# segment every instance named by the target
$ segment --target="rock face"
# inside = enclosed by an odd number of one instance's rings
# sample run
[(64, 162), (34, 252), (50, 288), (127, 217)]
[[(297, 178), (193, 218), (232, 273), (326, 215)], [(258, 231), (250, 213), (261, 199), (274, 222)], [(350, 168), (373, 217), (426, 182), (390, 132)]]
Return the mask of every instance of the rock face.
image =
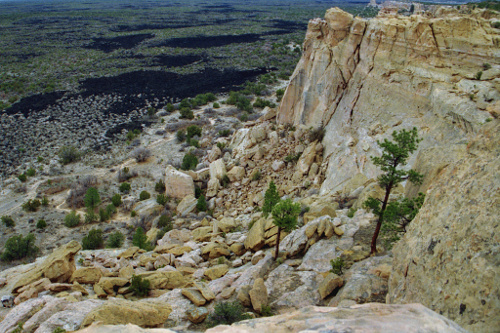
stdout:
[[(351, 15), (337, 8), (327, 10), (325, 18), (310, 21), (303, 49), (303, 56), (295, 70), (284, 96), (277, 115), (278, 122), (325, 128), (326, 133), (322, 142), (328, 165), (321, 193), (342, 190), (343, 184), (358, 173), (364, 174), (368, 179), (376, 177), (379, 171), (371, 162), (368, 156), (377, 154), (378, 147), (376, 141), (389, 136), (393, 131), (416, 126), (424, 140), (419, 147), (420, 151), (432, 147), (439, 150), (440, 162), (460, 159), (459, 149), (448, 149), (475, 134), (486, 121), (498, 112), (500, 97), (498, 79), (500, 72), (497, 66), (483, 72), (482, 80), (475, 79), (476, 72), (483, 71), (483, 63), (500, 63), (500, 51), (498, 45), (500, 30), (492, 28), (490, 22), (482, 17), (479, 10), (470, 15), (460, 14), (438, 17), (415, 15), (409, 17), (388, 16), (365, 20)], [(425, 191), (430, 184), (425, 181), (419, 191)], [(427, 159), (427, 154), (420, 154), (419, 159)], [(435, 173), (428, 171), (428, 177), (434, 177)], [(415, 163), (415, 155), (409, 163)], [(433, 169), (438, 170), (440, 166), (436, 164)], [(422, 160), (421, 165), (429, 165)]]
[(79, 333), (174, 333), (174, 331), (167, 329), (144, 329), (135, 325), (112, 325), (114, 326), (107, 325), (95, 324), (85, 329), (77, 331)]
[(498, 296), (500, 292), (500, 254), (497, 247), (500, 242), (500, 226), (498, 222), (500, 199), (500, 179), (498, 171), (500, 167), (500, 123), (496, 120), (486, 126), (468, 146), (465, 157), (447, 167), (427, 195), (426, 203), (412, 222), (408, 231), (402, 240), (393, 249), (394, 256), (393, 269), (389, 283), (389, 294), (387, 300), (392, 303), (401, 303), (420, 302), (454, 320), (469, 330), (479, 332), (492, 332), (500, 328), (500, 306)]
[(403, 332), (412, 333), (422, 332), (437, 333), (467, 332), (454, 322), (434, 312), (419, 304), (399, 305), (373, 304), (357, 305), (347, 308), (309, 307), (277, 316), (255, 319), (234, 324), (230, 326), (220, 326), (207, 330), (206, 333), (266, 333), (285, 332), (289, 333), (300, 332), (345, 332), (368, 333), (399, 333)]

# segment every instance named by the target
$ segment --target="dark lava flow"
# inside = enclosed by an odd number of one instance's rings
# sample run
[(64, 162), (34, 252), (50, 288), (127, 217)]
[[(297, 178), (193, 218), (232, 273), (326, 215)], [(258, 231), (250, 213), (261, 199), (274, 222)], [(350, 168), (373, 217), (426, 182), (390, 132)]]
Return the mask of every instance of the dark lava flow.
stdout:
[(175, 48), (175, 47), (186, 48), (205, 48), (218, 47), (238, 43), (252, 43), (260, 40), (260, 34), (243, 34), (239, 35), (229, 35), (207, 36), (190, 37), (169, 39), (164, 42), (159, 44), (158, 46), (163, 46)]
[(131, 49), (147, 39), (153, 38), (155, 36), (152, 34), (137, 34), (135, 35), (120, 36), (111, 38), (95, 38), (93, 42), (85, 47), (87, 48), (100, 50), (106, 53), (108, 53), (121, 48), (124, 49)]
[(216, 69), (209, 68), (200, 72), (186, 75), (180, 75), (172, 72), (154, 71), (137, 71), (126, 73), (113, 77), (104, 77), (87, 79), (80, 83), (83, 92), (79, 94), (84, 97), (95, 95), (106, 95), (115, 94), (123, 96), (122, 102), (113, 105), (107, 112), (112, 113), (124, 114), (132, 110), (138, 106), (143, 106), (146, 99), (151, 100), (157, 98), (161, 101), (165, 98), (168, 100), (181, 99), (194, 96), (201, 93), (214, 92), (212, 93), (226, 92), (230, 90), (237, 90), (239, 86), (257, 76), (267, 72), (269, 70), (263, 68), (243, 71), (238, 71), (229, 69), (221, 71)]
[(42, 94), (38, 94), (26, 97), (15, 103), (4, 111), (10, 115), (21, 113), (26, 117), (32, 112), (38, 112), (43, 110), (50, 105), (54, 105), (58, 99), (62, 98), (65, 93), (64, 91), (58, 91), (54, 92)]

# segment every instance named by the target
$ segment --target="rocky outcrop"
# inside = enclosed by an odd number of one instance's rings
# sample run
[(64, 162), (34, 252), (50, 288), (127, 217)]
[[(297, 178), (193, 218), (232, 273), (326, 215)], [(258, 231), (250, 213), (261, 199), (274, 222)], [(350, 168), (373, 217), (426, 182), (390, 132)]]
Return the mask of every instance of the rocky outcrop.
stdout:
[(422, 328), (429, 333), (441, 333), (468, 332), (455, 323), (419, 304), (399, 305), (390, 305), (373, 303), (353, 306), (346, 308), (306, 307), (299, 310), (272, 317), (262, 318), (237, 323), (230, 326), (220, 326), (207, 330), (206, 333), (251, 333), (256, 332), (263, 333), (286, 332), (290, 333), (301, 332), (322, 332), (395, 333), (405, 332), (410, 333), (422, 332)]
[(21, 288), (34, 282), (42, 278), (46, 278), (53, 282), (66, 282), (72, 275), (76, 268), (74, 258), (75, 254), (81, 249), (81, 245), (76, 241), (71, 241), (71, 242), (57, 249), (51, 254), (41, 263), (37, 265), (32, 269), (21, 275), (11, 290), (16, 293)]
[(118, 333), (116, 332), (125, 333), (175, 333), (174, 331), (167, 329), (144, 329), (138, 326), (129, 324), (127, 325), (102, 325), (101, 323), (97, 324), (97, 323), (89, 327), (76, 332), (81, 333)]
[[(500, 68), (496, 65), (485, 71), (483, 67), (484, 63), (498, 64), (500, 60), (500, 31), (491, 27), (490, 22), (479, 15), (452, 15), (431, 17), (422, 15), (377, 17), (367, 21), (336, 8), (327, 11), (325, 18), (310, 21), (303, 49), (303, 54), (284, 96), (277, 116), (278, 122), (327, 129), (323, 140), (326, 174), (321, 193), (341, 190), (346, 182), (357, 174), (364, 174), (368, 179), (375, 178), (379, 172), (370, 161), (369, 156), (377, 154), (379, 149), (376, 141), (389, 136), (393, 131), (416, 126), (424, 140), (419, 147), (421, 151), (434, 146), (433, 160), (440, 160), (432, 169), (437, 170), (445, 164), (460, 158), (460, 149), (449, 149), (471, 138), (488, 119), (496, 117), (500, 104), (499, 82)], [(420, 154), (421, 165), (426, 165), (427, 154)], [(424, 182), (423, 186), (415, 191), (425, 191), (430, 183)], [(425, 176), (434, 177), (436, 173), (428, 169)], [(479, 70), (483, 72), (481, 79), (475, 78)], [(415, 164), (415, 154), (409, 164)]]
[(182, 199), (187, 196), (195, 194), (193, 178), (190, 176), (177, 170), (173, 167), (169, 165), (166, 169), (165, 173), (166, 195), (172, 198)]
[(393, 248), (394, 258), (393, 268), (389, 283), (389, 294), (387, 300), (392, 303), (404, 303), (419, 302), (439, 312), (470, 330), (477, 332), (495, 332), (500, 326), (500, 309), (498, 296), (500, 292), (500, 254), (497, 247), (500, 242), (500, 226), (498, 222), (500, 200), (500, 125), (497, 120), (484, 127), (477, 137), (469, 143), (464, 158), (448, 166), (441, 174), (438, 181), (432, 186), (425, 203), (402, 240)]

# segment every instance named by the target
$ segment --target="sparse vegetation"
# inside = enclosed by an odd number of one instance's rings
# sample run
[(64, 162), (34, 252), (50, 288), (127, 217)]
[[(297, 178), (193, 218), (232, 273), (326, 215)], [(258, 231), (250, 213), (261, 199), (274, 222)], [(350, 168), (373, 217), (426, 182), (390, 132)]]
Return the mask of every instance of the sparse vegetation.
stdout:
[(3, 224), (7, 227), (13, 227), (15, 226), (15, 222), (13, 218), (10, 216), (2, 216), (1, 219)]
[(160, 228), (167, 232), (173, 229), (173, 225), (172, 218), (170, 217), (166, 214), (162, 214), (159, 219), (158, 222), (158, 228)]
[(22, 205), (22, 209), (26, 211), (27, 212), (36, 212), (40, 206), (41, 204), (41, 202), (37, 199), (30, 199)]
[(59, 157), (62, 164), (68, 164), (79, 160), (81, 156), (81, 152), (76, 148), (73, 146), (64, 146), (59, 149), (58, 154)]
[(136, 296), (143, 297), (148, 295), (150, 288), (150, 281), (141, 277), (137, 275), (133, 275), (131, 280), (131, 284), (129, 288), (129, 291), (134, 293)]
[(155, 185), (155, 191), (158, 193), (164, 193), (166, 189), (166, 186), (163, 180), (160, 179)]
[(121, 195), (117, 193), (118, 194), (114, 194), (111, 199), (112, 204), (116, 207), (119, 207), (122, 203), (122, 199)]
[(79, 225), (81, 221), (81, 219), (80, 215), (75, 212), (77, 211), (73, 211), (71, 212), (65, 216), (64, 221), (65, 226), (69, 228), (71, 228), (75, 227)]
[(156, 200), (159, 205), (164, 206), (166, 205), (169, 199), (165, 194), (158, 194)]
[(252, 177), (252, 181), (257, 181), (261, 179), (262, 175), (261, 171), (259, 170), (257, 170), (253, 172)]
[(243, 306), (237, 301), (232, 302), (222, 302), (216, 303), (214, 307), (214, 311), (209, 315), (206, 321), (206, 327), (212, 327), (220, 325), (230, 325), (237, 322), (247, 319), (251, 319), (251, 317), (245, 314)]
[(129, 183), (123, 182), (125, 183), (121, 183), (119, 187), (120, 192), (125, 193), (129, 193), (131, 189), (131, 185)]
[(138, 227), (133, 237), (132, 243), (133, 245), (145, 250), (148, 251), (152, 250), (152, 248), (151, 244), (147, 241), (147, 237), (144, 231), (141, 227)]
[(25, 173), (18, 175), (18, 179), (22, 182), (23, 182), (23, 183), (27, 181), (27, 177)]
[(207, 210), (208, 206), (204, 195), (202, 193), (198, 199), (196, 206), (196, 208), (199, 212), (203, 212)]
[(88, 235), (83, 238), (82, 241), (82, 246), (83, 250), (90, 250), (102, 248), (103, 244), (104, 243), (102, 234), (103, 234), (102, 230), (100, 229), (93, 229), (89, 231)]
[(142, 191), (141, 191), (139, 196), (139, 200), (142, 201), (149, 199), (151, 196), (149, 192), (145, 190), (144, 190)]
[(36, 227), (38, 229), (45, 229), (47, 226), (47, 224), (45, 220), (43, 219), (41, 219), (37, 222)]
[(112, 233), (108, 238), (106, 246), (108, 248), (119, 248), (123, 245), (125, 237), (120, 231), (115, 231), (117, 232)]
[(182, 170), (194, 170), (196, 167), (198, 163), (198, 159), (195, 155), (191, 153), (188, 153), (184, 155), (181, 167)]
[(343, 268), (345, 264), (343, 258), (339, 256), (334, 261), (333, 259), (330, 261), (332, 268), (330, 271), (331, 272), (338, 275), (342, 275), (343, 273)]
[(148, 149), (144, 147), (138, 147), (131, 152), (131, 157), (136, 159), (135, 160), (139, 163), (144, 162), (151, 156), (151, 151)]
[(34, 234), (30, 233), (25, 237), (19, 235), (11, 237), (6, 241), (3, 252), (0, 256), (1, 260), (9, 262), (14, 260), (18, 260), (27, 257), (31, 257), (37, 255), (38, 249), (35, 245), (36, 240)]

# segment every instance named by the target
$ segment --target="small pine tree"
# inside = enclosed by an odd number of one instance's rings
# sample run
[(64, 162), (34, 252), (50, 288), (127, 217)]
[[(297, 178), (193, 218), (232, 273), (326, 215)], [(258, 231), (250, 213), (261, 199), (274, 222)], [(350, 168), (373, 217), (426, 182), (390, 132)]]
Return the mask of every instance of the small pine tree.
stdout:
[(376, 254), (376, 242), (381, 229), (382, 224), (384, 220), (384, 214), (388, 206), (390, 194), (393, 188), (403, 181), (406, 180), (419, 185), (422, 181), (424, 176), (413, 170), (406, 171), (397, 168), (402, 165), (405, 165), (411, 153), (415, 152), (421, 139), (418, 138), (417, 128), (414, 127), (411, 131), (401, 130), (400, 132), (394, 131), (392, 135), (394, 143), (386, 139), (382, 142), (377, 140), (378, 145), (383, 149), (382, 157), (378, 157), (372, 156), (371, 158), (374, 164), (379, 167), (384, 173), (378, 177), (378, 183), (381, 188), (385, 189), (385, 195), (382, 202), (375, 198), (370, 197), (364, 203), (365, 207), (371, 209), (378, 218), (377, 224), (372, 238), (371, 247), (371, 254)]
[(101, 201), (99, 194), (96, 188), (92, 187), (89, 187), (84, 197), (84, 202), (86, 207), (93, 210), (94, 208), (98, 206)]
[(151, 244), (147, 241), (147, 237), (144, 231), (140, 226), (136, 230), (135, 234), (133, 236), (132, 244), (140, 248), (148, 251), (151, 250)]
[(147, 296), (149, 292), (150, 288), (150, 281), (146, 279), (143, 279), (141, 276), (133, 275), (131, 282), (131, 286), (129, 287), (129, 291), (133, 292), (136, 295), (140, 297)]
[(9, 238), (5, 244), (4, 250), (0, 258), (4, 261), (11, 261), (21, 259), (26, 257), (35, 255), (38, 251), (38, 249), (35, 245), (35, 235), (31, 233), (24, 237), (21, 235), (14, 236)]
[(273, 220), (274, 224), (278, 227), (278, 231), (277, 235), (276, 244), (275, 259), (278, 259), (281, 230), (289, 232), (296, 228), (297, 224), (297, 219), (301, 211), (300, 203), (293, 203), (291, 199), (287, 199), (285, 200), (281, 200), (276, 204), (272, 210)]
[(82, 248), (85, 250), (89, 250), (101, 248), (103, 245), (103, 240), (102, 233), (103, 233), (101, 229), (93, 229), (89, 231), (88, 235), (83, 238), (82, 241)]
[(204, 195), (202, 193), (198, 199), (196, 206), (196, 207), (199, 212), (203, 212), (207, 210), (207, 203)]
[(279, 194), (277, 190), (276, 186), (273, 181), (271, 181), (265, 193), (264, 200), (264, 202), (262, 210), (265, 217), (266, 217), (271, 213), (274, 206), (279, 202), (280, 198)]
[(122, 199), (120, 194), (115, 194), (111, 199), (112, 204), (116, 207), (119, 207), (122, 203)]
[(116, 232), (110, 235), (108, 239), (106, 247), (111, 248), (120, 248), (123, 244), (125, 237), (120, 231), (116, 231)]

